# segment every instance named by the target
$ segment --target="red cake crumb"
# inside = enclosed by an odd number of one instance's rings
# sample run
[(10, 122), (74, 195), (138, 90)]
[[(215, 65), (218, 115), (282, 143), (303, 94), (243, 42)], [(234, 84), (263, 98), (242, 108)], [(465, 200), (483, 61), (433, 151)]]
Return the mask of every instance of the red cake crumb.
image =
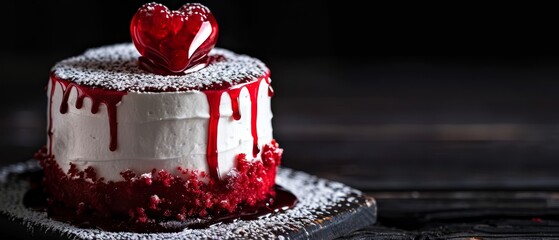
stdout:
[(164, 170), (153, 169), (151, 173), (139, 175), (129, 170), (121, 173), (123, 181), (114, 182), (97, 179), (95, 170), (90, 167), (81, 172), (74, 164), (70, 166), (68, 173), (63, 172), (53, 156), (48, 155), (45, 147), (35, 154), (35, 158), (39, 161), (44, 171), (44, 184), (49, 194), (49, 203), (61, 203), (68, 207), (76, 209), (76, 213), (82, 213), (87, 210), (106, 217), (128, 217), (137, 222), (144, 223), (154, 219), (171, 219), (184, 220), (190, 217), (204, 217), (208, 215), (217, 215), (233, 213), (244, 206), (253, 206), (274, 196), (273, 189), (277, 168), (280, 164), (283, 151), (273, 139), (272, 142), (263, 146), (261, 154), (262, 161), (250, 159), (244, 154), (238, 154), (236, 161), (236, 168), (229, 174), (221, 180), (210, 178), (207, 182), (200, 180), (208, 177), (208, 173), (179, 168), (182, 176), (173, 175)]

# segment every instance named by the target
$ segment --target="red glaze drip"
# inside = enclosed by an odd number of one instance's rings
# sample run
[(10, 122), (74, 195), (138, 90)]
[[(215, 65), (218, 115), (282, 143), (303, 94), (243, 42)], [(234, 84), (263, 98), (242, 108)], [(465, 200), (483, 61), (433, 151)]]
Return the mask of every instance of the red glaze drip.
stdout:
[(265, 78), (265, 80), (268, 85), (268, 96), (270, 96), (270, 97), (274, 96), (274, 91), (271, 85), (270, 78)]
[[(62, 86), (64, 93), (60, 108), (60, 113), (65, 114), (68, 110), (68, 102), (70, 93), (72, 88), (76, 88), (78, 95), (75, 107), (80, 110), (83, 106), (83, 101), (86, 96), (92, 100), (91, 114), (95, 114), (99, 111), (100, 103), (104, 104), (107, 108), (110, 132), (110, 140), (109, 149), (114, 152), (117, 148), (117, 135), (118, 131), (117, 126), (118, 125), (117, 118), (116, 105), (121, 102), (122, 98), (127, 92), (109, 90), (84, 86), (58, 78), (52, 74), (51, 76), (52, 82), (52, 88), (54, 88), (57, 82)], [(52, 97), (54, 90), (51, 90), (51, 99), (49, 109), (50, 114), (49, 118), (52, 122)], [(49, 134), (52, 130), (52, 124), (49, 124)], [(52, 143), (50, 147), (52, 149)]]
[(208, 101), (209, 105), (210, 115), (208, 129), (207, 159), (207, 162), (209, 169), (210, 176), (214, 179), (219, 179), (218, 153), (217, 144), (218, 130), (218, 126), (220, 115), (219, 109), (223, 90), (213, 90), (211, 91), (205, 91)]
[(53, 79), (50, 84), (50, 91), (48, 117), (49, 121), (48, 126), (48, 137), (49, 143), (48, 154), (50, 155), (54, 154), (52, 152), (52, 138), (53, 134), (52, 129), (52, 121), (53, 123), (52, 114), (52, 103), (55, 90), (56, 83)]
[(241, 117), (239, 107), (239, 97), (241, 89), (245, 87), (248, 89), (251, 102), (251, 131), (253, 138), (253, 157), (256, 157), (260, 151), (258, 143), (257, 122), (257, 110), (258, 102), (257, 100), (260, 83), (263, 79), (267, 79), (268, 75), (264, 77), (236, 88), (221, 90), (210, 90), (204, 91), (208, 100), (210, 112), (210, 116), (208, 130), (207, 159), (207, 162), (209, 169), (210, 176), (215, 179), (219, 179), (218, 152), (217, 148), (218, 126), (220, 115), (219, 109), (221, 101), (222, 94), (227, 91), (231, 99), (231, 103), (233, 112), (233, 118), (239, 121)]
[(229, 96), (230, 96), (232, 108), (233, 113), (232, 116), (234, 120), (239, 120), (241, 119), (239, 101), (239, 97), (242, 87), (237, 88), (231, 89), (228, 92)]
[(257, 101), (260, 83), (260, 80), (250, 84), (245, 85), (248, 90), (251, 101), (251, 130), (253, 138), (253, 157), (256, 157), (260, 150), (258, 143), (257, 121), (257, 115), (258, 101)]

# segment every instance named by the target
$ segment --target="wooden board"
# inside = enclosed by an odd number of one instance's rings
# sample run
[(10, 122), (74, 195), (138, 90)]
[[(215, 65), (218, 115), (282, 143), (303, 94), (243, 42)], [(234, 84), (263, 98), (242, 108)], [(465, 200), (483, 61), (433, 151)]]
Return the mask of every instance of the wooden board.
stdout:
[(222, 239), (253, 238), (273, 238), (306, 239), (310, 238), (323, 239), (331, 239), (346, 235), (352, 232), (375, 223), (376, 219), (376, 204), (373, 198), (367, 197), (357, 190), (341, 183), (316, 177), (303, 172), (296, 171), (286, 168), (280, 168), (277, 178), (277, 184), (294, 193), (299, 201), (295, 207), (285, 212), (269, 215), (256, 220), (247, 221), (241, 220), (230, 223), (220, 223), (204, 229), (189, 229), (176, 233), (156, 233), (148, 234), (117, 232), (108, 232), (97, 229), (82, 229), (66, 223), (56, 221), (48, 217), (46, 213), (34, 211), (23, 206), (22, 202), (23, 196), (29, 187), (27, 181), (22, 178), (21, 174), (41, 170), (33, 160), (4, 167), (0, 169), (0, 191), (3, 195), (0, 199), (0, 233), (18, 239), (133, 239), (199, 239), (203, 238)]

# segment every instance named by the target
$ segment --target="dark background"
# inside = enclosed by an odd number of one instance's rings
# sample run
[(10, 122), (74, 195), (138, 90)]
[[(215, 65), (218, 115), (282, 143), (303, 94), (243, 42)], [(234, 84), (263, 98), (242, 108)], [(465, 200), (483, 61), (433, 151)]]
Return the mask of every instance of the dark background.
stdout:
[[(347, 183), (366, 191), (396, 190), (485, 189), (559, 189), (559, 110), (559, 50), (557, 32), (558, 16), (552, 6), (474, 3), (425, 5), (398, 2), (391, 5), (356, 1), (216, 1), (201, 1), (212, 10), (220, 26), (218, 46), (259, 58), (270, 67), (276, 93), (273, 102), (275, 136), (286, 150), (283, 165)], [(3, 1), (0, 17), (1, 26), (0, 63), (2, 79), (0, 83), (0, 150), (3, 154), (0, 165), (25, 160), (46, 141), (46, 97), (44, 90), (49, 70), (57, 61), (81, 53), (88, 48), (130, 41), (129, 24), (134, 13), (145, 1), (128, 0), (122, 1), (10, 1)], [(181, 6), (184, 1), (164, 1), (172, 10)]]

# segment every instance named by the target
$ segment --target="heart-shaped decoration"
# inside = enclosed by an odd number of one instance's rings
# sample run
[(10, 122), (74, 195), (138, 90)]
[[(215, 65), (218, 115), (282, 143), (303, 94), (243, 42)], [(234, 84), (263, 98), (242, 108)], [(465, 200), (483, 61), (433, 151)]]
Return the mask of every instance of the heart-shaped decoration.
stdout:
[(143, 5), (136, 13), (133, 18), (130, 27), (131, 35), (135, 46), (141, 55), (140, 60), (140, 65), (145, 69), (158, 74), (183, 74), (187, 69), (192, 68), (199, 69), (201, 65), (205, 65), (207, 61), (207, 55), (216, 44), (218, 32), (218, 25), (213, 15), (208, 8), (201, 4), (197, 3), (189, 3), (184, 5), (178, 10), (171, 11), (164, 5), (157, 3), (149, 3)]

